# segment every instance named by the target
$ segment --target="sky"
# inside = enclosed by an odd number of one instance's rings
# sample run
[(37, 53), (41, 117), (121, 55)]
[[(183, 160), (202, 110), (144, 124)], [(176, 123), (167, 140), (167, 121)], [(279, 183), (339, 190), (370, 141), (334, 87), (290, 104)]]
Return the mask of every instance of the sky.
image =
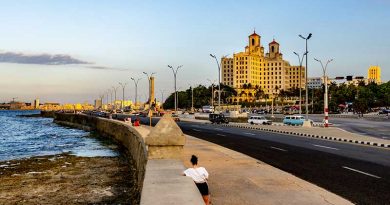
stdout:
[[(134, 99), (134, 84), (130, 78), (142, 78), (139, 83), (139, 98), (145, 101), (148, 90), (148, 82), (143, 72), (151, 73), (155, 72), (156, 96), (159, 101), (163, 93), (165, 98), (174, 90), (173, 73), (167, 65), (177, 66), (183, 65), (178, 72), (177, 79), (178, 90), (185, 90), (191, 85), (210, 84), (207, 79), (213, 80), (218, 79), (218, 70), (215, 60), (210, 57), (210, 52), (219, 57), (243, 51), (249, 35), (255, 30), (261, 37), (261, 42), (267, 51), (268, 44), (274, 38), (279, 42), (285, 59), (293, 65), (298, 65), (298, 59), (292, 52), (304, 53), (305, 41), (297, 35), (314, 34), (308, 43), (309, 56), (308, 61), (308, 76), (322, 76), (322, 70), (319, 63), (314, 61), (313, 57), (324, 60), (335, 59), (328, 66), (329, 77), (352, 75), (357, 76), (367, 76), (367, 70), (370, 65), (379, 65), (382, 70), (382, 81), (390, 81), (390, 0), (332, 0), (324, 1), (316, 0), (286, 1), (282, 0), (268, 1), (198, 0), (178, 1), (82, 0), (53, 1), (49, 0), (26, 0), (10, 1), (3, 0), (0, 9), (0, 102), (9, 102), (15, 97), (20, 101), (30, 102), (37, 97), (42, 102), (58, 102), (62, 103), (91, 102), (113, 87), (119, 86), (119, 82), (128, 83), (125, 89), (125, 99)], [(122, 91), (118, 88), (117, 97), (122, 96)]]

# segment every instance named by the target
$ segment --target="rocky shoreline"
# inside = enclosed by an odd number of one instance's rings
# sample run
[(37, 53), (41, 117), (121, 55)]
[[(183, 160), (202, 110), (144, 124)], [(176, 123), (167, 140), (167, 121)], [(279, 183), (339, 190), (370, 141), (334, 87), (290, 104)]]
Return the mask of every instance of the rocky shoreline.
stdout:
[(67, 154), (62, 154), (58, 155), (34, 157), (25, 159), (5, 161), (0, 162), (0, 204), (87, 204), (139, 204), (139, 194), (136, 189), (133, 167), (124, 156), (114, 157), (80, 157)]

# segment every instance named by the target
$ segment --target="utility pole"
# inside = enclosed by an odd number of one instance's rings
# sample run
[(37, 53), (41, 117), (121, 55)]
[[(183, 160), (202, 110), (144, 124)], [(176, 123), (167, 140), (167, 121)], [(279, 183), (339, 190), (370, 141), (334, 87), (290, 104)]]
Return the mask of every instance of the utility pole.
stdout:
[(138, 84), (139, 80), (143, 79), (142, 78), (138, 78), (136, 81), (132, 76), (131, 79), (132, 81), (133, 79), (135, 86), (135, 100), (134, 105), (138, 104), (137, 103), (138, 97)]
[(300, 58), (300, 55), (298, 53), (294, 52), (295, 55), (297, 55), (299, 62), (300, 67), (299, 68), (299, 115), (303, 114), (302, 113), (302, 104), (301, 106), (302, 98), (301, 94), (302, 88), (302, 65), (304, 57), (308, 54), (307, 53), (306, 51), (302, 56), (302, 58)]
[(174, 104), (175, 108), (175, 114), (177, 111), (177, 100), (178, 102), (177, 93), (177, 73), (180, 67), (181, 69), (182, 65), (178, 66), (176, 69), (176, 70), (170, 65), (167, 66), (172, 69), (174, 76), (174, 89), (175, 95), (174, 93), (175, 101), (174, 99), (175, 105)]
[(219, 84), (217, 85), (219, 86), (218, 89), (218, 106), (219, 108), (217, 109), (220, 109), (221, 104), (220, 106), (221, 91), (220, 84), (221, 86), (221, 79), (220, 81), (221, 76), (220, 72), (221, 68), (220, 70), (220, 65), (218, 61), (218, 60), (215, 55), (211, 54), (210, 55), (211, 57), (215, 59), (218, 66), (218, 80)]
[(308, 49), (307, 42), (312, 36), (312, 35), (310, 32), (309, 35), (306, 37), (304, 37), (301, 35), (298, 36), (305, 40), (306, 44), (306, 60), (305, 77), (305, 88), (306, 92), (305, 99), (306, 117), (306, 121), (308, 121), (308, 87), (307, 83), (308, 73)]
[(334, 60), (332, 59), (328, 60), (324, 68), (322, 61), (315, 58), (313, 59), (317, 61), (321, 64), (323, 72), (324, 84), (325, 88), (324, 101), (324, 127), (328, 127), (328, 94), (328, 89), (326, 71), (328, 64)]

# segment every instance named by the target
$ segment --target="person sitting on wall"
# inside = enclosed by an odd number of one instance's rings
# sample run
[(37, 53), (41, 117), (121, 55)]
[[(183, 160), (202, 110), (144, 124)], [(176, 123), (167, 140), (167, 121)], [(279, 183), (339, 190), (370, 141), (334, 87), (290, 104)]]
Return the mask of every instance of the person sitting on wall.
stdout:
[(210, 194), (207, 181), (208, 179), (209, 174), (208, 173), (204, 167), (198, 167), (198, 160), (197, 156), (193, 155), (192, 154), (191, 161), (193, 167), (186, 170), (182, 173), (186, 176), (191, 177), (194, 181), (201, 194), (204, 201), (206, 205), (209, 205), (210, 198)]
[(137, 117), (134, 122), (134, 126), (140, 126), (140, 119)]

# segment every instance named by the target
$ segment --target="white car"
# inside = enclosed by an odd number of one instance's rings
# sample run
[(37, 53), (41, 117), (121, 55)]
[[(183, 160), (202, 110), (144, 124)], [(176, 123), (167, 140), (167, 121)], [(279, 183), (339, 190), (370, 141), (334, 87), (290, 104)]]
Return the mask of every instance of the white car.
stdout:
[(271, 125), (272, 123), (272, 121), (271, 120), (267, 120), (264, 116), (252, 116), (248, 119), (248, 123), (252, 124), (256, 124)]

